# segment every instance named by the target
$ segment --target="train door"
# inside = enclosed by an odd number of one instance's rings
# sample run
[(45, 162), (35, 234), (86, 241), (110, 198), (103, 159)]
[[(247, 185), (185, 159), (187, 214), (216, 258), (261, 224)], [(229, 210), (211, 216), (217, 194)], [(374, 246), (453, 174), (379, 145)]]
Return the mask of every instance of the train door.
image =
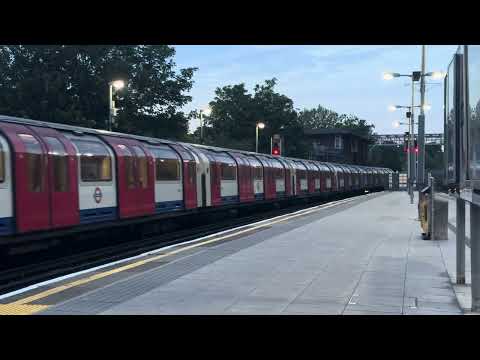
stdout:
[(12, 169), (11, 162), (12, 156), (13, 154), (7, 141), (1, 134), (0, 137), (0, 212), (0, 236), (15, 233), (14, 225), (13, 204), (13, 178), (11, 174)]
[(145, 150), (144, 146), (138, 141), (126, 138), (107, 136), (101, 136), (111, 147), (115, 153), (117, 158), (117, 166), (118, 172), (117, 176), (118, 184), (118, 192), (119, 214), (121, 218), (125, 218), (148, 215), (155, 213), (155, 198), (154, 191), (155, 183), (154, 178), (153, 159), (151, 154)]
[(40, 140), (31, 129), (19, 124), (0, 123), (0, 129), (8, 139), (11, 145), (12, 154), (11, 159), (13, 164), (14, 176), (14, 200), (15, 216), (17, 231), (21, 233), (31, 231), (46, 230), (50, 228), (50, 198), (48, 189), (47, 150)]
[(47, 153), (49, 194), (51, 206), (51, 226), (55, 228), (77, 225), (80, 221), (78, 191), (78, 169), (75, 149), (69, 140), (62, 134), (54, 129), (37, 127), (29, 127), (41, 138), (47, 149)]
[(186, 209), (193, 209), (198, 207), (197, 201), (196, 166), (197, 168), (195, 159), (189, 150), (182, 146), (177, 144), (169, 144), (180, 156), (182, 160), (183, 166), (182, 170), (183, 174), (183, 180), (184, 202)]

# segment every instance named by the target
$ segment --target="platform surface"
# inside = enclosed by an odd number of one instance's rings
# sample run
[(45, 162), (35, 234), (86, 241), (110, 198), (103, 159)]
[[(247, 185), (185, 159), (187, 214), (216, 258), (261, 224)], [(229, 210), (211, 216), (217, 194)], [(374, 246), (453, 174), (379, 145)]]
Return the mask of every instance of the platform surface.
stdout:
[(391, 314), (428, 314), (445, 315), (462, 313), (456, 298), (441, 250), (441, 242), (421, 240), (416, 204), (410, 205), (406, 192), (389, 192), (359, 197), (336, 205), (324, 207), (305, 215), (278, 222), (220, 241), (208, 243), (171, 256), (166, 255), (143, 266), (134, 267), (122, 272), (61, 291), (53, 291), (49, 296), (31, 297), (28, 306), (45, 306), (39, 314), (368, 314), (376, 315)]

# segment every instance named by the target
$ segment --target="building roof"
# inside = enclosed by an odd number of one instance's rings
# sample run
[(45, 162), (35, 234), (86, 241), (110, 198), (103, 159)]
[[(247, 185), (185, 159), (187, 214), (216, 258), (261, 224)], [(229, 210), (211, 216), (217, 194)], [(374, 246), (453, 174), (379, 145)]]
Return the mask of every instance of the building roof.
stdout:
[(305, 129), (304, 132), (305, 135), (338, 135), (342, 134), (345, 135), (349, 135), (357, 137), (367, 141), (371, 141), (368, 137), (361, 135), (360, 135), (353, 130), (352, 129), (338, 128), (323, 128), (321, 129)]

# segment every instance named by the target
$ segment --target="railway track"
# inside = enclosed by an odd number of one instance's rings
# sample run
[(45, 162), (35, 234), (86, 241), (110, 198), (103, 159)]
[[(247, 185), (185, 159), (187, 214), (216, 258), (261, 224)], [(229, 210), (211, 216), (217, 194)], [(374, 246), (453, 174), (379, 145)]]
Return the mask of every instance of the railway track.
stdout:
[[(41, 256), (37, 262), (2, 270), (0, 272), (0, 295), (34, 284), (54, 278), (91, 268), (134, 256), (166, 246), (178, 244), (229, 229), (274, 217), (287, 214), (310, 207), (330, 202), (324, 200), (278, 209), (264, 211), (250, 215), (180, 230), (153, 236), (140, 240), (128, 241), (90, 249), (69, 254), (59, 251), (55, 259), (43, 260)], [(350, 196), (342, 196), (346, 198)]]

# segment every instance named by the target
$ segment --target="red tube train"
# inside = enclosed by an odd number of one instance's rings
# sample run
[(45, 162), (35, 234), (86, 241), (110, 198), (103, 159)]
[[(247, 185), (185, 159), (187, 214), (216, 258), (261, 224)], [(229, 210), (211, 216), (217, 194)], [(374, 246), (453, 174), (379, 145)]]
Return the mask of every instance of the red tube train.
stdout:
[(150, 218), (159, 219), (163, 217), (221, 207), (230, 208), (247, 204), (257, 204), (295, 198), (325, 197), (337, 194), (387, 188), (389, 169), (329, 163), (284, 157), (163, 140), (159, 139), (4, 116), (0, 117), (0, 239), (20, 237), (25, 235), (76, 229), (81, 230), (96, 225)]

